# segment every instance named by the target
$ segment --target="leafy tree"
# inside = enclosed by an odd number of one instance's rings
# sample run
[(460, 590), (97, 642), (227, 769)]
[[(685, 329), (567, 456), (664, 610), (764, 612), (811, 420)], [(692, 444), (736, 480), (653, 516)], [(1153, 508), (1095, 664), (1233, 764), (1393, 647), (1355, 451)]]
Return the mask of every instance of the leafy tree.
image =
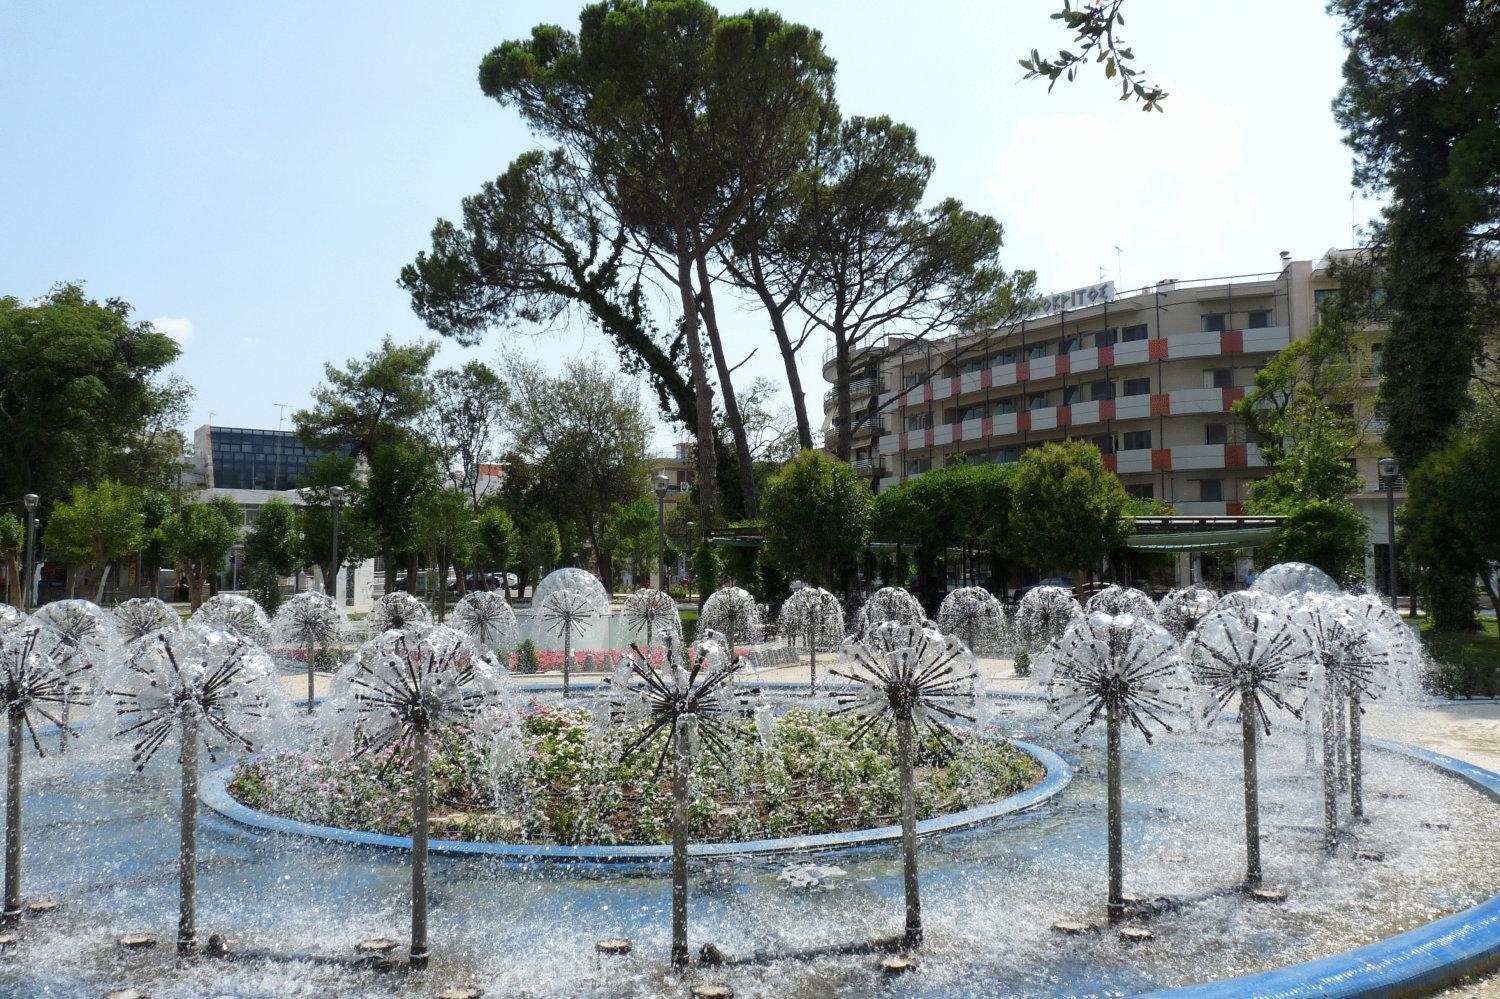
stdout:
[(0, 297), (0, 407), (0, 496), (15, 497), (34, 491), (42, 497), (45, 510), (76, 486), (101, 479), (124, 447), (136, 445), (168, 404), (166, 389), (154, 380), (181, 352), (174, 340), (145, 322), (131, 322), (131, 305), (117, 298), (100, 302), (87, 298), (79, 284), (61, 284), (31, 305), (12, 297)]
[(488, 365), (472, 360), (460, 368), (444, 369), (435, 373), (430, 382), (430, 402), (419, 422), (423, 435), (435, 452), (439, 467), (449, 483), (467, 495), (472, 506), (478, 508), (487, 486), (480, 473), (480, 465), (496, 463), (501, 420), (509, 402), (509, 387)]
[(819, 451), (803, 451), (769, 480), (762, 507), (762, 520), (768, 556), (786, 575), (801, 579), (814, 586), (844, 588), (870, 535), (873, 501), (869, 488), (848, 464)]
[(19, 606), (21, 599), (21, 557), (24, 551), (24, 529), (21, 519), (8, 512), (0, 514), (0, 565), (5, 569), (6, 587), (6, 600), (10, 605)]
[(85, 586), (94, 590), (94, 602), (102, 601), (110, 568), (115, 561), (142, 548), (143, 526), (140, 490), (105, 479), (94, 487), (75, 487), (68, 501), (55, 504), (41, 540), (49, 551), (60, 556), (69, 568), (70, 594), (76, 593), (77, 573), (82, 572)]
[(362, 359), (352, 359), (341, 369), (325, 363), (325, 383), (313, 390), (314, 408), (293, 413), (299, 436), (307, 446), (334, 451), (348, 444), (356, 457), (370, 458), (379, 444), (409, 441), (414, 424), (429, 402), (427, 371), (438, 344), (430, 343), (398, 344), (386, 336), (379, 350), (370, 352)]
[(1021, 67), (1027, 71), (1023, 79), (1048, 78), (1048, 92), (1063, 75), (1070, 83), (1093, 56), (1093, 62), (1103, 63), (1106, 79), (1119, 77), (1122, 101), (1135, 99), (1144, 111), (1162, 110), (1161, 103), (1168, 95), (1158, 86), (1147, 83), (1143, 73), (1132, 66), (1134, 53), (1115, 32), (1126, 23), (1121, 12), (1125, 0), (1102, 0), (1082, 3), (1075, 10), (1068, 0), (1064, 0), (1063, 9), (1050, 15), (1052, 19), (1062, 21), (1067, 29), (1073, 32), (1077, 50), (1062, 49), (1055, 59), (1046, 59), (1034, 48), (1029, 59), (1020, 60)]
[[(825, 124), (819, 138), (814, 180), (808, 185), (801, 222), (814, 254), (800, 303), (811, 323), (827, 332), (834, 342), (836, 372), (835, 454), (847, 461), (851, 452), (853, 358), (858, 349), (895, 328), (917, 340), (951, 328), (989, 328), (1013, 314), (1034, 280), (1030, 273), (1009, 274), (998, 265), (1002, 228), (994, 218), (967, 210), (953, 198), (924, 210), (922, 205), (935, 162), (917, 150), (915, 131), (886, 117), (855, 118)], [(878, 394), (871, 393), (869, 407), (878, 407)]]
[(1330, 11), (1344, 20), (1342, 32), (1347, 48), (1343, 85), (1333, 109), (1355, 154), (1355, 182), (1366, 191), (1388, 195), (1388, 204), (1372, 238), (1388, 296), (1391, 330), (1384, 343), (1381, 397), (1389, 418), (1385, 439), (1408, 473), (1441, 444), (1469, 406), (1468, 386), (1483, 345), (1476, 324), (1476, 281), (1494, 286), (1493, 245), (1500, 228), (1500, 113), (1500, 8), (1486, 0), (1332, 0)]
[[(557, 567), (562, 551), (560, 536), (557, 524), (549, 520), (541, 520), (532, 524), (523, 532), (518, 532), (517, 573), (518, 579), (518, 593), (527, 589), (529, 579), (534, 590), (534, 584), (543, 575)], [(532, 579), (533, 572), (537, 573), (536, 579)]]
[[(528, 40), (503, 43), (482, 61), (479, 80), (486, 94), (518, 109), (529, 124), (565, 145), (582, 163), (602, 200), (643, 248), (652, 265), (678, 289), (695, 402), (700, 516), (708, 524), (717, 493), (712, 395), (698, 319), (712, 317), (712, 293), (707, 275), (708, 256), (723, 242), (763, 188), (792, 171), (827, 101), (834, 62), (823, 53), (819, 34), (764, 10), (723, 18), (703, 0), (614, 0), (585, 7), (576, 36), (556, 26), (538, 25)], [(719, 343), (712, 343), (726, 415), (734, 436), (748, 508), (755, 507), (751, 461), (735, 409), (726, 357)]]
[(416, 525), (437, 580), (437, 600), (439, 620), (445, 616), (447, 605), (447, 577), (450, 569), (455, 569), (459, 595), (466, 593), (466, 573), (472, 562), (479, 533), (474, 526), (474, 514), (462, 493), (446, 489), (428, 491), (421, 499), (416, 510)]
[(692, 562), (695, 585), (698, 593), (700, 613), (704, 602), (718, 588), (720, 578), (724, 567), (722, 558), (705, 532), (694, 551)]
[(1039, 570), (1058, 568), (1073, 571), (1077, 588), (1105, 555), (1123, 545), (1130, 532), (1130, 498), (1114, 474), (1104, 468), (1097, 446), (1084, 441), (1065, 441), (1026, 451), (1018, 462), (1012, 485), (1011, 531), (1022, 559)]
[(142, 525), (144, 534), (141, 564), (143, 573), (149, 582), (149, 593), (155, 596), (159, 577), (159, 569), (167, 559), (163, 545), (162, 528), (174, 511), (172, 495), (163, 490), (147, 488), (141, 492)]
[[(398, 557), (414, 557), (423, 547), (417, 531), (416, 512), (422, 498), (439, 486), (438, 473), (430, 454), (422, 448), (404, 443), (384, 443), (377, 446), (370, 460), (366, 485), (362, 493), (361, 514), (370, 530), (372, 543), (382, 552), (385, 576), (383, 592), (390, 593), (396, 590), (396, 572)], [(408, 580), (415, 580), (415, 564), (408, 564)]]
[(656, 557), (658, 537), (658, 517), (655, 503), (644, 495), (627, 503), (617, 503), (611, 508), (604, 532), (604, 541), (612, 556), (619, 555), (628, 559), (633, 579), (639, 587), (642, 580), (648, 577)]
[(188, 584), (190, 606), (195, 612), (205, 599), (205, 591), (212, 577), (217, 574), (238, 537), (238, 521), (229, 520), (222, 505), (210, 503), (193, 503), (180, 508), (168, 518), (160, 530), (166, 552)]
[(598, 574), (603, 581), (612, 579), (609, 550), (604, 535), (612, 508), (644, 495), (646, 478), (646, 444), (650, 430), (647, 417), (630, 384), (597, 363), (569, 362), (559, 377), (548, 377), (537, 365), (516, 359), (510, 363), (509, 374), (513, 403), (511, 415), (515, 443), (522, 456), (535, 465), (550, 512), (563, 522), (572, 521), (594, 550)]
[[(374, 547), (370, 523), (365, 513), (367, 492), (356, 479), (356, 459), (338, 454), (325, 454), (310, 464), (299, 492), (304, 504), (298, 518), (299, 533), (297, 557), (303, 566), (316, 567), (322, 577), (325, 590), (329, 590), (340, 568), (357, 566), (369, 557)], [(330, 490), (335, 486), (344, 488), (345, 493), (340, 510), (338, 540), (338, 566), (333, 563), (334, 552), (333, 523)]]
[(298, 531), (296, 509), (285, 500), (274, 498), (264, 503), (244, 539), (250, 585), (258, 602), (269, 612), (274, 612), (280, 601), (279, 579), (297, 570)]
[(491, 505), (482, 509), (478, 514), (479, 526), (477, 543), (482, 557), (497, 567), (502, 579), (502, 589), (507, 600), (510, 599), (508, 568), (517, 557), (519, 542), (518, 532), (509, 514), (498, 506)]

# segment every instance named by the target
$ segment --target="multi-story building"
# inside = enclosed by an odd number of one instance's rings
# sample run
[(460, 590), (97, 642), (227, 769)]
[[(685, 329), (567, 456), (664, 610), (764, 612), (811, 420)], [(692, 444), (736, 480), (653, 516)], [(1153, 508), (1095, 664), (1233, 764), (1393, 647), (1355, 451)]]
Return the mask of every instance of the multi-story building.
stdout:
[[(1093, 441), (1131, 494), (1163, 500), (1178, 515), (1210, 516), (1243, 514), (1251, 483), (1265, 472), (1260, 449), (1230, 408), (1252, 388), (1255, 372), (1294, 340), (1307, 337), (1317, 321), (1317, 302), (1336, 287), (1329, 266), (1347, 251), (1331, 251), (1317, 262), (1283, 259), (1277, 271), (1220, 278), (1166, 281), (1118, 295), (1111, 282), (1051, 297), (1043, 312), (1001, 329), (934, 339), (888, 336), (860, 346), (852, 362), (851, 460), (879, 492), (961, 456), (970, 462), (1012, 463), (1027, 449), (1069, 438)], [(1378, 377), (1380, 330), (1372, 326), (1357, 359), (1368, 394), (1360, 403), (1367, 439), (1356, 464), (1370, 491), (1359, 499), (1380, 545), (1366, 558), (1371, 577), (1384, 553), (1384, 497), (1377, 492), (1380, 422), (1371, 408)], [(825, 395), (825, 435), (836, 440), (836, 396)], [(824, 355), (824, 379), (836, 379), (832, 352)]]

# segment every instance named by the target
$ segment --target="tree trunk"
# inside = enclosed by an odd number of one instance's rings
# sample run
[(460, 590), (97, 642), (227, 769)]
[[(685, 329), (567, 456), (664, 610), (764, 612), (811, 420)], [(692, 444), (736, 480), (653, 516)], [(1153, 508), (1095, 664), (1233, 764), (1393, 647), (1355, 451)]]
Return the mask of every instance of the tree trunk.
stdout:
[(1258, 804), (1257, 735), (1254, 702), (1247, 690), (1242, 690), (1240, 708), (1242, 731), (1242, 752), (1244, 783), (1245, 829), (1246, 837), (1246, 884), (1251, 887), (1259, 886), (1262, 880)]
[(1121, 721), (1116, 703), (1112, 700), (1108, 703), (1106, 717), (1107, 751), (1107, 811), (1108, 833), (1107, 860), (1108, 892), (1107, 909), (1110, 922), (1120, 920), (1125, 914), (1123, 892), (1123, 848), (1121, 770)]
[(697, 270), (701, 287), (699, 295), (703, 321), (713, 354), (720, 385), (726, 419), (734, 444), (746, 517), (752, 519), (758, 517), (758, 497), (750, 448), (732, 382), (732, 375), (718, 330), (711, 283), (704, 258), (700, 255), (697, 261)]
[(695, 715), (687, 714), (679, 717), (674, 728), (675, 747), (672, 782), (673, 804), (671, 825), (672, 839), (672, 871), (671, 916), (672, 927), (671, 962), (674, 967), (686, 967), (690, 960), (687, 929), (688, 913), (688, 834), (691, 762), (691, 744), (697, 720)]
[(906, 949), (921, 946), (923, 933), (922, 925), (917, 851), (913, 732), (913, 719), (904, 710), (897, 718), (897, 744), (900, 779), (903, 873), (905, 896), (905, 918), (903, 945)]
[(198, 774), (198, 719), (194, 709), (188, 708), (182, 712), (181, 733), (181, 783), (179, 885), (179, 920), (177, 936), (177, 949), (179, 954), (190, 954), (196, 949), (196, 877)]
[(767, 312), (785, 367), (788, 390), (792, 399), (800, 448), (810, 451), (813, 447), (809, 420), (796, 359), (796, 353), (791, 344), (785, 321), (785, 309), (770, 292), (763, 275), (758, 254), (752, 251), (749, 256), (753, 287)]
[(8, 710), (8, 737), (4, 901), (4, 909), (0, 919), (6, 925), (13, 925), (21, 919), (21, 791), (24, 709), (19, 705), (11, 705)]
[(850, 346), (841, 327), (836, 325), (834, 329), (836, 356), (836, 417), (834, 429), (837, 435), (835, 443), (835, 454), (841, 461), (848, 462), (852, 454), (852, 432), (851, 369)]
[(94, 603), (99, 604), (103, 604), (104, 593), (111, 567), (107, 562), (101, 570), (94, 598)]
[[(383, 591), (386, 595), (395, 591), (397, 575), (395, 561), (395, 554), (391, 546), (387, 545), (382, 548), (382, 557), (384, 568), (384, 576)], [(408, 579), (409, 583), (413, 582), (409, 575)]]
[(707, 378), (698, 326), (697, 304), (692, 288), (692, 259), (687, 251), (688, 235), (685, 226), (677, 231), (677, 282), (683, 316), (683, 334), (687, 345), (696, 406), (697, 483), (700, 523), (705, 531), (712, 529), (713, 515), (717, 503), (716, 460), (713, 420), (713, 400)]
[(5, 560), (6, 580), (7, 580), (6, 597), (8, 603), (19, 608), (21, 604), (22, 571), (20, 558), (16, 555)]
[(414, 797), (412, 837), (412, 877), (410, 966), (415, 969), (425, 968), (429, 960), (427, 894), (430, 779), (428, 749), (428, 731), (425, 722), (415, 726), (414, 739), (413, 771)]

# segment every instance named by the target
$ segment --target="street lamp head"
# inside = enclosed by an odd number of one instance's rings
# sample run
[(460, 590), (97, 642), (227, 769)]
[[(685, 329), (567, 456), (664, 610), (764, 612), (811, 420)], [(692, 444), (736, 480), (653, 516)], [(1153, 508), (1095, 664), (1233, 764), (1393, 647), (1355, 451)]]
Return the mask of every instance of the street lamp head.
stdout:
[(1399, 462), (1393, 457), (1384, 457), (1379, 460), (1378, 465), (1379, 473), (1382, 477), (1390, 479), (1395, 477), (1399, 474), (1400, 466)]
[(659, 499), (664, 499), (669, 489), (670, 483), (668, 477), (665, 473), (658, 473), (654, 479), (655, 492)]
[(330, 501), (332, 505), (336, 506), (340, 505), (344, 498), (346, 493), (345, 488), (340, 486), (331, 486), (328, 491)]
[(27, 493), (23, 498), (23, 503), (26, 509), (33, 511), (36, 509), (39, 503), (39, 496), (34, 493)]

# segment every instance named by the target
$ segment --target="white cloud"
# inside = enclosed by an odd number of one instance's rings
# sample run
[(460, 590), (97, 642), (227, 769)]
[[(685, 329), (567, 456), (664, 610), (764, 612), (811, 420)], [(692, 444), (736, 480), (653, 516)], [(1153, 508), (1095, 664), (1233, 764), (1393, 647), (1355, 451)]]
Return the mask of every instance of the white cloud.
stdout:
[(158, 332), (166, 334), (175, 340), (180, 345), (185, 345), (194, 336), (194, 328), (191, 320), (184, 317), (163, 316), (152, 320), (152, 325)]
[(1246, 142), (1231, 110), (1200, 97), (1174, 94), (1167, 114), (1143, 113), (1133, 104), (1117, 104), (1114, 115), (1063, 113), (1024, 117), (1016, 124), (999, 156), (990, 189), (1006, 227), (1012, 259), (1035, 263), (1042, 291), (1079, 286), (1116, 275), (1116, 245), (1124, 250), (1122, 271), (1125, 287), (1138, 287), (1168, 277), (1209, 276), (1220, 266), (1244, 266), (1246, 253), (1266, 253), (1266, 247), (1245, 244), (1245, 229), (1254, 222), (1256, 203), (1248, 179), (1240, 175)]

